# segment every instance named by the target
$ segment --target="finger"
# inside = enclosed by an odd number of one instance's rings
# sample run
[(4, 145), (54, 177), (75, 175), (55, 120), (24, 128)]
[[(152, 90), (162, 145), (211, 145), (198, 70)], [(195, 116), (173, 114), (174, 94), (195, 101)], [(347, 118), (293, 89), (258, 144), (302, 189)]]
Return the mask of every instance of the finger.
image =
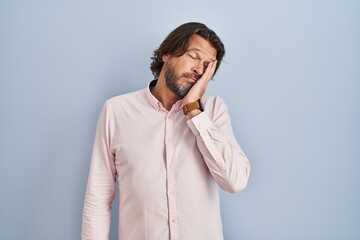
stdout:
[(217, 63), (216, 59), (215, 61), (209, 63), (208, 67), (207, 67), (205, 72), (204, 74), (207, 81), (211, 80), (214, 74), (216, 67)]
[(200, 79), (198, 80), (199, 84), (197, 86), (198, 88), (202, 88), (201, 92), (204, 93), (205, 89), (207, 86), (209, 82), (214, 74), (216, 67), (217, 60), (214, 61), (209, 63), (204, 73)]

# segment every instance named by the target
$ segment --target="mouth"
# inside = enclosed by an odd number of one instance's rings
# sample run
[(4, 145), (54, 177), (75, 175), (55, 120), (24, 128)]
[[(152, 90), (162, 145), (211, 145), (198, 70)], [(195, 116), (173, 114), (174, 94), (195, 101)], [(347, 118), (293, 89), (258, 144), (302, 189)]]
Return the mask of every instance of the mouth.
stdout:
[(189, 82), (194, 83), (198, 80), (197, 79), (193, 77), (186, 77)]
[(184, 74), (184, 76), (189, 82), (194, 83), (198, 80), (200, 76), (199, 76), (192, 74)]

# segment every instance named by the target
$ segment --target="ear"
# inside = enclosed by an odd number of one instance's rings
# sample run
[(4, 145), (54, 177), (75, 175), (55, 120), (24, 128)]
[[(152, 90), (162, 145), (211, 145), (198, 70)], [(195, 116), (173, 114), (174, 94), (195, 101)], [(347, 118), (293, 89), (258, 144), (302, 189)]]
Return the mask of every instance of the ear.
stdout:
[(169, 54), (165, 54), (162, 56), (162, 60), (164, 63), (168, 61), (169, 57)]

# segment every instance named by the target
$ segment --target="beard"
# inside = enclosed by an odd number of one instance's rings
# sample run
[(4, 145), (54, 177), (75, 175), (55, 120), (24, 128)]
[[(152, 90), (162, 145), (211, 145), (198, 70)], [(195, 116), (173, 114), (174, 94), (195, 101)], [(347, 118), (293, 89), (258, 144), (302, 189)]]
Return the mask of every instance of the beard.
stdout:
[(183, 77), (192, 77), (196, 79), (199, 79), (200, 75), (189, 73), (178, 74), (176, 73), (171, 61), (165, 63), (164, 69), (165, 71), (165, 81), (168, 88), (175, 94), (181, 98), (183, 98), (190, 90), (194, 83), (189, 83), (181, 84), (179, 80)]

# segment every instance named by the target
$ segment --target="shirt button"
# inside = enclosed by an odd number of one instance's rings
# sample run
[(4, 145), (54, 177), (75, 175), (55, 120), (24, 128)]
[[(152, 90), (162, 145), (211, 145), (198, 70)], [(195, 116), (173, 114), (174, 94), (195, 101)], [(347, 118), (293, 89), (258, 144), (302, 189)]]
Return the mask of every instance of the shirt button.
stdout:
[(172, 218), (171, 221), (173, 223), (177, 222), (176, 221), (176, 219)]

